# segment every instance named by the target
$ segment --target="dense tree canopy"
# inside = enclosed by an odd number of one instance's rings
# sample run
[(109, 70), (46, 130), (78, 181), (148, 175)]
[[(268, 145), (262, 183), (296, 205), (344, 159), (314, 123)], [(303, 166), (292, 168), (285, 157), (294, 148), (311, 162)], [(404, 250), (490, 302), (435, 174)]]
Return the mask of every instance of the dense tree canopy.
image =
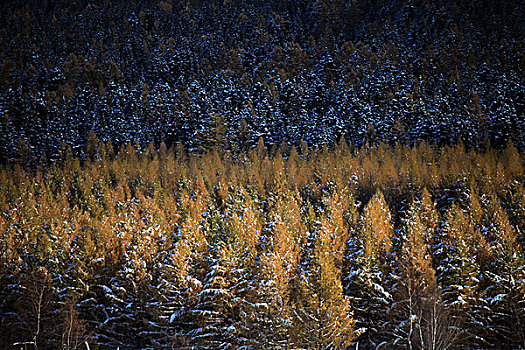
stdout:
[(78, 349), (86, 340), (91, 348), (153, 348), (210, 349), (223, 348), (283, 349), (291, 347), (344, 349), (348, 345), (364, 348), (459, 348), (524, 347), (524, 335), (516, 330), (525, 322), (524, 233), (522, 225), (524, 158), (512, 145), (502, 151), (467, 151), (462, 145), (437, 149), (421, 143), (413, 147), (382, 145), (361, 150), (351, 148), (343, 141), (329, 149), (303, 149), (300, 154), (287, 144), (271, 152), (261, 140), (257, 148), (234, 159), (227, 150), (216, 150), (200, 155), (150, 146), (138, 150), (130, 145), (113, 154), (111, 145), (92, 136), (91, 158), (82, 163), (74, 157), (62, 164), (26, 169), (18, 163), (0, 170), (0, 348), (9, 348), (16, 343), (34, 343), (40, 349)]
[(312, 1), (294, 0), (272, 1), (148, 1), (3, 1), (0, 7), (0, 162), (12, 160), (30, 151), (39, 158), (45, 153), (50, 160), (59, 158), (62, 142), (72, 147), (74, 155), (81, 156), (85, 141), (92, 128), (103, 140), (111, 140), (116, 147), (130, 141), (143, 147), (152, 141), (158, 146), (163, 140), (168, 147), (181, 142), (188, 150), (203, 151), (214, 147), (244, 149), (263, 137), (267, 145), (279, 145), (282, 141), (298, 145), (302, 139), (310, 144), (330, 144), (341, 136), (357, 146), (378, 141), (412, 143), (422, 140), (437, 144), (447, 144), (460, 140), (468, 146), (480, 146), (489, 142), (501, 149), (510, 139), (522, 150), (525, 146), (525, 79), (524, 64), (525, 10), (521, 0), (490, 1), (469, 0), (453, 1)]

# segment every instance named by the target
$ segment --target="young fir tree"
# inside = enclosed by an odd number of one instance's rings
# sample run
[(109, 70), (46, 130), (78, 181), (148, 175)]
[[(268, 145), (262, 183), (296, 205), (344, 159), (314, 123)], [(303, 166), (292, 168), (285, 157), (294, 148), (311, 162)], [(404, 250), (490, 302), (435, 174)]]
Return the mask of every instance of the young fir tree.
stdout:
[(450, 314), (455, 323), (461, 330), (461, 340), (465, 345), (480, 346), (486, 346), (482, 327), (485, 317), (485, 304), (480, 293), (480, 280), (482, 275), (477, 257), (476, 240), (474, 229), (469, 218), (458, 205), (454, 205), (446, 212), (440, 234), (440, 246), (439, 250), (440, 256), (438, 271), (438, 280), (441, 286), (444, 306)]
[(345, 295), (349, 296), (353, 308), (357, 331), (360, 335), (357, 341), (367, 347), (374, 348), (385, 342), (390, 337), (386, 332), (387, 319), (386, 314), (392, 300), (389, 277), (390, 273), (389, 261), (391, 254), (392, 238), (394, 231), (390, 211), (381, 191), (378, 191), (366, 206), (355, 230), (349, 241), (345, 259), (345, 268), (344, 285)]
[(429, 199), (428, 193), (423, 193), (421, 201), (412, 203), (404, 223), (404, 237), (399, 258), (396, 261), (396, 267), (394, 272), (395, 282), (393, 289), (394, 302), (390, 311), (394, 321), (392, 346), (413, 349), (443, 349), (455, 345), (458, 333), (453, 330), (448, 314), (442, 307), (441, 294), (432, 265), (431, 248), (429, 237), (433, 236), (435, 228), (434, 221), (428, 218), (436, 218), (431, 209), (433, 204)]
[(172, 238), (173, 242), (172, 249), (165, 251), (158, 284), (156, 297), (157, 317), (159, 324), (160, 332), (164, 332), (164, 336), (158, 342), (163, 346), (169, 346), (180, 347), (189, 346), (185, 334), (194, 327), (191, 311), (198, 300), (198, 295), (202, 289), (202, 281), (203, 269), (206, 263), (205, 258), (209, 245), (201, 226), (202, 214), (206, 212), (207, 190), (202, 182), (198, 187), (194, 199), (190, 198), (190, 189), (181, 190), (176, 213), (178, 218)]
[[(190, 232), (186, 239), (192, 246), (195, 242), (195, 248), (202, 249), (192, 262), (190, 271), (193, 284), (200, 285), (195, 294), (189, 296), (185, 303), (184, 309), (177, 317), (178, 322), (183, 322), (188, 325), (175, 336), (175, 344), (180, 348), (237, 348), (244, 345), (244, 340), (239, 337), (243, 302), (245, 265), (250, 265), (255, 255), (254, 245), (257, 241), (258, 231), (254, 213), (248, 209), (250, 205), (246, 206), (242, 212), (242, 204), (235, 203), (231, 206), (228, 187), (221, 187), (220, 181), (218, 186), (215, 190), (214, 197), (207, 205), (204, 211), (199, 213), (202, 218), (199, 222), (200, 239), (193, 242), (194, 233)], [(245, 216), (246, 222), (238, 218), (238, 210)]]
[(232, 346), (236, 348), (245, 347), (260, 347), (265, 338), (264, 334), (267, 330), (263, 315), (268, 309), (267, 301), (263, 299), (260, 288), (264, 287), (258, 283), (257, 273), (259, 269), (258, 262), (258, 249), (262, 228), (261, 216), (257, 209), (255, 204), (247, 192), (241, 189), (233, 198), (232, 212), (226, 215), (228, 222), (228, 240), (233, 254), (236, 258), (236, 263), (232, 274), (235, 284), (232, 288), (234, 292), (233, 301), (233, 312), (237, 317), (233, 318), (228, 328), (232, 336)]
[(299, 197), (296, 192), (289, 190), (283, 176), (279, 175), (274, 178), (271, 194), (269, 198), (269, 209), (266, 215), (266, 224), (258, 241), (258, 255), (249, 271), (245, 300), (247, 304), (243, 310), (244, 320), (244, 327), (243, 336), (250, 340), (250, 346), (260, 349), (272, 348), (279, 349), (287, 348), (290, 341), (290, 295), (291, 287), (294, 283), (299, 260), (300, 249), (305, 231), (305, 227), (301, 220)]
[(487, 325), (490, 329), (489, 340), (491, 344), (511, 348), (525, 347), (525, 259), (516, 234), (495, 195), (491, 195), (484, 198), (483, 205), (485, 228), (485, 233), (492, 249), (491, 265), (484, 273), (486, 278), (484, 282), (485, 288), (483, 292), (485, 300), (489, 303), (490, 311)]
[(507, 213), (509, 221), (513, 227), (518, 237), (518, 241), (522, 249), (525, 249), (525, 189), (523, 185), (518, 182), (512, 182), (509, 186), (505, 194), (505, 206)]
[[(147, 303), (151, 297), (149, 285), (151, 281), (151, 262), (144, 250), (156, 251), (153, 247), (153, 237), (158, 234), (143, 231), (137, 202), (128, 202), (123, 205), (119, 223), (107, 221), (99, 223), (98, 232), (93, 229), (94, 250), (101, 248), (105, 250), (103, 254), (93, 262), (99, 265), (100, 273), (94, 274), (92, 284), (88, 294), (91, 298), (87, 299), (85, 306), (90, 317), (98, 323), (95, 330), (97, 342), (106, 347), (122, 347), (130, 344), (135, 347), (146, 347), (151, 345), (148, 322), (153, 318)], [(97, 247), (97, 241), (104, 244)]]
[(190, 328), (178, 339), (179, 348), (184, 349), (231, 349), (241, 347), (244, 342), (239, 336), (239, 329), (235, 326), (240, 316), (238, 312), (239, 298), (237, 297), (240, 275), (236, 267), (238, 263), (234, 250), (229, 246), (216, 245), (215, 252), (211, 251), (207, 261), (206, 273), (202, 279), (202, 288), (196, 296), (195, 303), (185, 313), (191, 324)]
[(269, 348), (282, 349), (287, 348), (290, 341), (290, 283), (294, 280), (297, 263), (299, 259), (298, 252), (293, 241), (279, 217), (272, 215), (273, 224), (264, 232), (272, 236), (266, 246), (260, 253), (255, 264), (251, 270), (246, 299), (249, 303), (245, 309), (246, 328), (244, 332), (255, 348), (262, 349)]
[(178, 335), (190, 326), (183, 316), (187, 305), (191, 305), (191, 297), (198, 292), (199, 284), (195, 285), (192, 282), (193, 280), (190, 274), (190, 260), (191, 252), (190, 247), (186, 239), (181, 238), (174, 244), (172, 249), (163, 254), (164, 261), (159, 265), (160, 273), (158, 279), (154, 280), (156, 293), (154, 293), (152, 302), (155, 314), (154, 320), (156, 328), (159, 333), (155, 340), (156, 347), (168, 347), (175, 344)]
[(333, 248), (333, 242), (329, 228), (321, 223), (317, 229), (311, 233), (307, 244), (304, 248), (304, 260), (301, 265), (301, 270), (294, 291), (292, 310), (292, 340), (295, 345), (301, 348), (315, 349), (342, 348), (348, 347), (356, 336), (354, 329), (355, 323), (353, 318), (350, 298), (343, 294), (343, 289), (341, 281), (341, 270), (337, 263), (337, 255)]

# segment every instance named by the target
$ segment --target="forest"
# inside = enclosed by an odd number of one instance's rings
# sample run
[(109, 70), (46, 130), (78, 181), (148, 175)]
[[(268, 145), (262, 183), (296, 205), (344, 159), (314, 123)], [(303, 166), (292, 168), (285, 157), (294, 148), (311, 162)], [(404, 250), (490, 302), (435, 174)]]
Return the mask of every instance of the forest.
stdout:
[(62, 0), (0, 0), (0, 349), (26, 350), (181, 349), (356, 349), (525, 349), (525, 2), (520, 0)]
[(261, 139), (256, 148), (237, 157), (217, 149), (203, 155), (188, 154), (182, 147), (168, 149), (165, 144), (138, 149), (129, 144), (116, 152), (109, 142), (99, 141), (93, 133), (84, 163), (69, 154), (62, 163), (27, 170), (19, 163), (0, 171), (0, 302), (0, 348), (10, 349), (12, 344), (27, 342), (39, 349), (83, 349), (86, 341), (91, 349), (473, 349), (488, 348), (517, 349), (525, 345), (525, 216), (524, 157), (512, 144), (500, 151), (467, 150), (462, 144), (436, 149), (424, 143), (411, 146), (381, 144), (370, 148), (352, 148), (344, 140), (330, 148), (286, 147), (270, 150)]
[(468, 147), (480, 147), (488, 143), (501, 150), (511, 139), (519, 150), (525, 149), (525, 6), (522, 0), (435, 0), (431, 1), (371, 0), (267, 0), (173, 0), (163, 1), (139, 0), (45, 0), (39, 1), (7, 0), (0, 3), (0, 163), (10, 162), (29, 149), (39, 159), (56, 160), (61, 158), (62, 144), (70, 146), (75, 156), (81, 156), (90, 130), (105, 141), (111, 140), (116, 149), (130, 141), (145, 148), (152, 140), (158, 148), (162, 141), (169, 147), (180, 142), (190, 151), (205, 152), (218, 141), (213, 135), (219, 131), (226, 146), (245, 149), (255, 146), (261, 136), (268, 147), (285, 142), (298, 147), (301, 141), (314, 145), (330, 144), (342, 137), (355, 146), (378, 142), (414, 144), (420, 140), (439, 145), (461, 141)]

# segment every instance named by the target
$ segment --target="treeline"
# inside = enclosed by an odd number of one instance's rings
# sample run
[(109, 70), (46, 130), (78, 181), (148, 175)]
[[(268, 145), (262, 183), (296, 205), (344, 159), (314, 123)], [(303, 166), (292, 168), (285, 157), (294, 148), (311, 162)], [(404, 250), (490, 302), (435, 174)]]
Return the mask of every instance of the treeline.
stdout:
[(27, 348), (56, 349), (100, 348), (143, 349), (167, 348), (188, 349), (388, 348), (411, 349), (516, 348), (525, 346), (525, 218), (524, 157), (511, 143), (505, 150), (468, 151), (461, 145), (439, 148), (420, 143), (412, 147), (380, 145), (356, 150), (343, 141), (330, 148), (287, 147), (269, 150), (261, 140), (258, 146), (238, 156), (216, 149), (202, 155), (187, 154), (183, 147), (137, 148), (128, 145), (115, 153), (111, 144), (93, 137), (84, 162), (70, 155), (48, 167), (6, 166), (0, 172), (0, 347), (18, 349), (26, 343)]
[(330, 144), (342, 136), (356, 146), (378, 141), (412, 144), (422, 140), (437, 144), (450, 144), (460, 140), (469, 147), (490, 143), (501, 149), (511, 139), (518, 149), (525, 149), (525, 76), (524, 68), (525, 7), (518, 0), (404, 1), (365, 0), (353, 1), (313, 1), (293, 0), (271, 1), (176, 0), (160, 1), (17, 1), (0, 3), (0, 162), (11, 162), (25, 143), (38, 158), (60, 159), (61, 141), (72, 147), (75, 156), (81, 156), (85, 140), (90, 130), (119, 147), (130, 140), (144, 147), (152, 141), (158, 146), (163, 142), (170, 146), (181, 142), (189, 150), (208, 150), (214, 141), (213, 135), (219, 130), (230, 145), (241, 138), (254, 147), (261, 136), (267, 145), (286, 143)]

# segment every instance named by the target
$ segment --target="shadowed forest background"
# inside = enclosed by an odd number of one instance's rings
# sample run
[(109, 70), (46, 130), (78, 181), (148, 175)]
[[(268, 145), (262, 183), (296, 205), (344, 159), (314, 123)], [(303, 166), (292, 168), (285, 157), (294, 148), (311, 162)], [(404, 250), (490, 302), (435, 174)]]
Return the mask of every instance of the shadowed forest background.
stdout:
[(400, 1), (364, 0), (305, 1), (301, 0), (263, 1), (105, 1), (3, 1), (0, 13), (0, 161), (10, 161), (30, 149), (37, 158), (59, 159), (66, 145), (71, 147), (75, 156), (81, 156), (90, 129), (103, 140), (110, 140), (117, 149), (128, 141), (146, 147), (151, 140), (158, 146), (163, 141), (168, 147), (180, 142), (189, 150), (203, 151), (218, 143), (223, 147), (246, 149), (255, 145), (261, 136), (269, 147), (284, 142), (298, 146), (302, 139), (310, 145), (329, 144), (343, 136), (355, 147), (378, 141), (412, 143), (423, 140), (439, 146), (461, 140), (470, 148), (490, 143), (500, 149), (512, 138), (518, 150), (525, 148), (525, 41), (525, 7), (520, 0)]
[(346, 1), (58, 1), (4, 1), (0, 6), (0, 322), (0, 349), (18, 349), (109, 349), (404, 349), (525, 348), (525, 7), (522, 1), (395, 1), (368, 0)]

